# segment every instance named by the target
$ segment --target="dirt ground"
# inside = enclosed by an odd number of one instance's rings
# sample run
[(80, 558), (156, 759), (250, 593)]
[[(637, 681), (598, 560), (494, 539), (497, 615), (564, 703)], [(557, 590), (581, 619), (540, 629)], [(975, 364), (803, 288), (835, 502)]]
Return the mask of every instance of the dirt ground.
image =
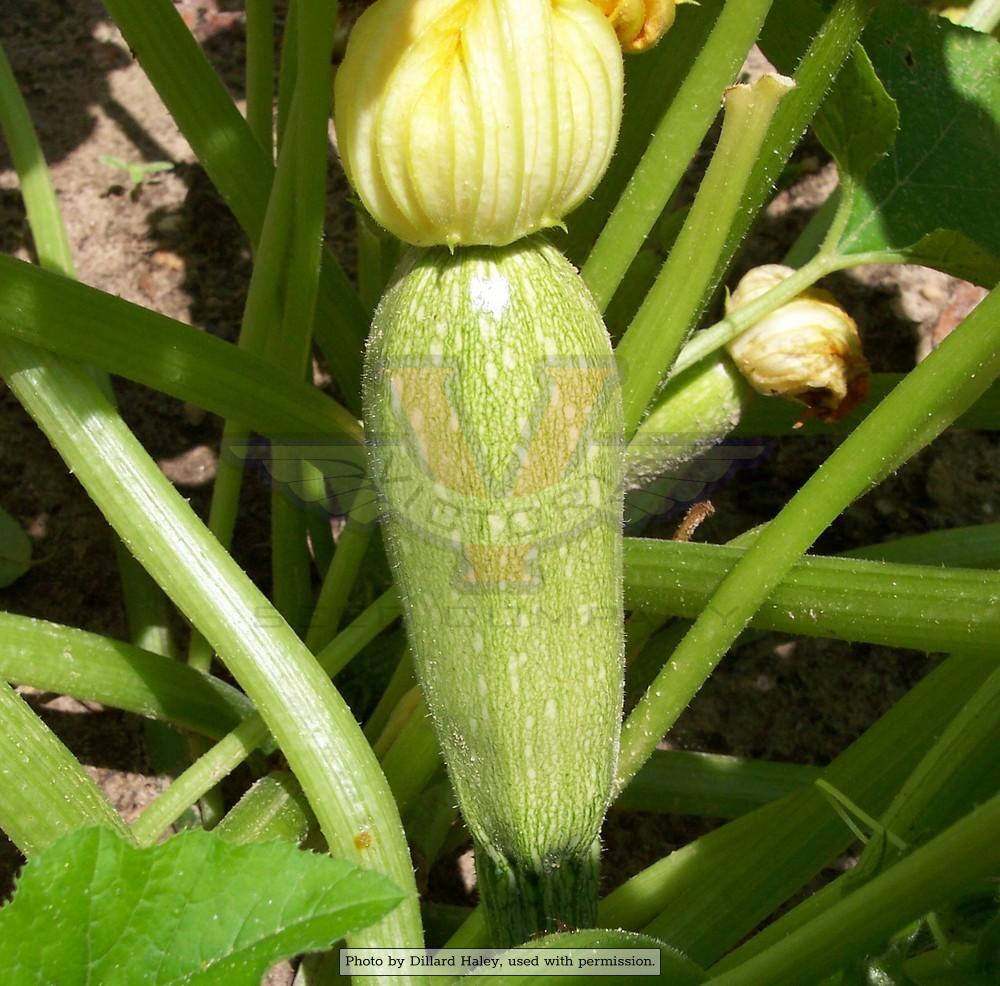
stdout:
[[(49, 158), (81, 280), (232, 340), (238, 328), (250, 267), (247, 244), (97, 0), (5, 0), (0, 34)], [(708, 683), (669, 738), (678, 747), (805, 763), (826, 764), (930, 669), (935, 656), (886, 648), (772, 635), (734, 651)], [(0, 595), (4, 609), (120, 637), (126, 636), (111, 537), (101, 517), (9, 392), (0, 391), (0, 504), (24, 524), (35, 541), (33, 571)], [(850, 508), (824, 537), (819, 549), (830, 552), (899, 535), (994, 520), (999, 469), (996, 436), (956, 432), (937, 442), (894, 477)], [(832, 277), (830, 285), (859, 323), (875, 371), (906, 371), (979, 296), (966, 285), (924, 268), (871, 269)], [(166, 784), (148, 770), (141, 723), (131, 716), (66, 698), (31, 693), (28, 699), (82, 761), (129, 820)], [(126, 421), (197, 510), (206, 510), (221, 423), (196, 409), (119, 379), (116, 390)], [(831, 451), (835, 438), (792, 438), (768, 443), (766, 456), (711, 494), (718, 513), (697, 532), (700, 540), (721, 541), (770, 518)], [(835, 179), (819, 148), (806, 147), (804, 177), (771, 205), (741, 265), (778, 261)], [(607, 881), (611, 886), (706, 828), (701, 819), (616, 815), (608, 830)], [(242, 3), (203, 1), (177, 4), (239, 101), (243, 51)], [(33, 260), (22, 201), (5, 150), (0, 143), (0, 251)], [(264, 585), (267, 579), (265, 496), (252, 489), (234, 550), (241, 563)], [(353, 229), (342, 179), (333, 167), (328, 234), (350, 267)], [(172, 170), (153, 175), (134, 193), (125, 174), (106, 163), (106, 156), (129, 162), (171, 161)], [(455, 901), (466, 894), (453, 860), (435, 876), (434, 886)], [(16, 851), (0, 837), (0, 897), (19, 861)]]

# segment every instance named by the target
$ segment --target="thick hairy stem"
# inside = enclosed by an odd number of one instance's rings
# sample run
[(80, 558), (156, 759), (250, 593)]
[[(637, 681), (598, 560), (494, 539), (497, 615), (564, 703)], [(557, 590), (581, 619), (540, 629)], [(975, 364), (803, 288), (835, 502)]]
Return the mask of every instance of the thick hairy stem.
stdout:
[(589, 849), (541, 864), (510, 861), (477, 846), (476, 867), (478, 887), (485, 906), (491, 941), (498, 947), (516, 946), (542, 934), (596, 926), (600, 846), (596, 841)]

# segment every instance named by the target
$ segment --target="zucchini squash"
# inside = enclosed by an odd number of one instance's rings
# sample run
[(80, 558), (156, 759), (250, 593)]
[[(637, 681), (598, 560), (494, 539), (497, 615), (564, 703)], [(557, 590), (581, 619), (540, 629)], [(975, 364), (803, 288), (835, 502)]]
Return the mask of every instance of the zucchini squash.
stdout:
[(418, 675), (463, 813), (476, 845), (479, 882), (496, 944), (515, 944), (540, 931), (591, 925), (595, 919), (598, 833), (609, 802), (621, 722), (623, 685), (622, 540), (622, 417), (619, 382), (607, 332), (585, 286), (569, 263), (540, 236), (507, 247), (415, 250), (405, 260), (376, 311), (364, 366), (364, 417), (371, 445), (371, 474), (382, 496), (387, 550), (399, 586)]

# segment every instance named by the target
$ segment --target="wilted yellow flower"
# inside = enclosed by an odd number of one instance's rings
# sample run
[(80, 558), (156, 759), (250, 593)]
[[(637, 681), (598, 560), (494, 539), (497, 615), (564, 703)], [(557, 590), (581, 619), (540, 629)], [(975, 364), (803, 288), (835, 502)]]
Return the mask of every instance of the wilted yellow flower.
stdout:
[(402, 240), (419, 245), (502, 245), (559, 222), (595, 188), (610, 161), (621, 118), (623, 90), (622, 54), (612, 27), (590, 0), (378, 0), (357, 20), (335, 83), (335, 121), (340, 153), (347, 175), (372, 217)]
[(603, 12), (616, 32), (623, 51), (633, 53), (641, 52), (653, 46), (670, 28), (674, 22), (677, 0), (591, 0)]
[[(780, 396), (804, 403), (823, 420), (832, 421), (844, 417), (868, 395), (869, 366), (863, 354), (856, 324), (827, 291), (811, 288), (769, 314), (729, 343), (727, 350), (750, 384), (761, 394)], [(727, 300), (726, 309), (731, 312), (765, 293), (794, 272), (792, 268), (781, 265), (764, 265), (748, 272)]]

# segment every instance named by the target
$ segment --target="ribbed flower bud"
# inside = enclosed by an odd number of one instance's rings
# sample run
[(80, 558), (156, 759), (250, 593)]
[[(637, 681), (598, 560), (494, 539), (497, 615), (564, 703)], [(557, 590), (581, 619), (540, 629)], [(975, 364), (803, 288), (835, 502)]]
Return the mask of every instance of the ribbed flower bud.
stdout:
[(623, 51), (630, 53), (642, 52), (653, 46), (670, 28), (674, 22), (677, 0), (591, 0), (605, 15), (618, 37)]
[[(811, 288), (766, 316), (731, 342), (727, 348), (734, 361), (755, 390), (766, 395), (780, 396), (803, 403), (825, 421), (842, 419), (867, 396), (869, 367), (864, 356), (856, 324), (827, 291)], [(792, 268), (774, 264), (754, 268), (745, 275), (725, 304), (728, 313), (761, 296), (794, 272)]]
[(622, 53), (614, 31), (602, 12), (588, 0), (378, 0), (357, 20), (335, 83), (335, 120), (340, 153), (347, 174), (371, 216), (400, 239), (418, 245), (504, 245), (540, 229), (555, 226), (594, 189), (608, 165), (618, 133), (623, 97)]

